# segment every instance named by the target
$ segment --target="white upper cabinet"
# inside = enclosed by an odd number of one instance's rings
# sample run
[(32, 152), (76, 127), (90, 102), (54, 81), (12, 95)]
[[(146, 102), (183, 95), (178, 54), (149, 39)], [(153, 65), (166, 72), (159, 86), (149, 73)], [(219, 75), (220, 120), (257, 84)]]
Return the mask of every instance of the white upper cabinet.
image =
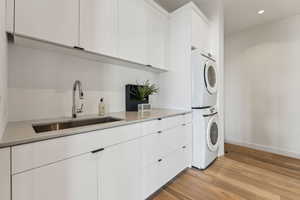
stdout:
[(74, 46), (78, 45), (79, 29), (79, 0), (15, 0), (15, 33), (47, 41), (61, 44), (69, 46)]
[(196, 12), (197, 11), (192, 10), (192, 47), (198, 49), (199, 49), (205, 52), (209, 52), (209, 25), (207, 21), (204, 16), (201, 16), (200, 13)]
[(80, 47), (82, 47), (86, 50), (106, 55), (112, 56), (116, 56), (117, 42), (117, 0), (80, 0)]
[(119, 0), (118, 13), (118, 25), (119, 23), (118, 30), (119, 35), (118, 56), (119, 58), (123, 59), (142, 64), (148, 64), (146, 60), (146, 36), (147, 26), (146, 21), (145, 2), (142, 0)]
[(139, 64), (153, 66), (156, 70), (165, 71), (167, 67), (169, 24), (169, 13), (151, 0), (25, 0), (7, 0), (6, 13), (7, 22), (6, 31), (14, 33), (18, 36), (26, 36), (30, 38), (71, 47), (80, 47), (87, 51), (102, 55), (106, 55), (123, 60)]
[(168, 17), (167, 13), (165, 13), (158, 8), (153, 5), (155, 4), (151, 3), (152, 4), (146, 2), (146, 12), (147, 16), (146, 20), (147, 28), (147, 49), (146, 53), (147, 57), (147, 64), (151, 65), (155, 67), (165, 69), (167, 64), (167, 60), (168, 30)]
[(98, 191), (97, 174), (97, 167), (96, 156), (90, 153), (48, 165), (43, 167), (31, 170), (23, 173), (17, 174), (12, 177), (12, 200), (81, 200), (85, 199), (92, 200), (97, 200)]

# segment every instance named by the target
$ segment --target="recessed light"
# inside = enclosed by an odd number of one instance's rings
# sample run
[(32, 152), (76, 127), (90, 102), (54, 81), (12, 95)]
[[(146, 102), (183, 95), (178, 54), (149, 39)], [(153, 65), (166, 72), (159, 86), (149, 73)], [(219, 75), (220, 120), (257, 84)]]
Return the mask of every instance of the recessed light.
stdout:
[(261, 10), (257, 12), (259, 13), (258, 14), (262, 15), (263, 13), (264, 15), (265, 10)]

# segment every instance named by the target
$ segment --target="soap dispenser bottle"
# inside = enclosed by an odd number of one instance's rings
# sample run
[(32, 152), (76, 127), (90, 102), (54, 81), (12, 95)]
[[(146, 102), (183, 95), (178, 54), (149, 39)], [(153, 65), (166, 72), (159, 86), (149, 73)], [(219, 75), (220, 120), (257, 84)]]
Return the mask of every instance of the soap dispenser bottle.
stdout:
[(99, 114), (100, 116), (104, 116), (106, 113), (106, 106), (105, 108), (104, 98), (101, 98), (99, 104)]

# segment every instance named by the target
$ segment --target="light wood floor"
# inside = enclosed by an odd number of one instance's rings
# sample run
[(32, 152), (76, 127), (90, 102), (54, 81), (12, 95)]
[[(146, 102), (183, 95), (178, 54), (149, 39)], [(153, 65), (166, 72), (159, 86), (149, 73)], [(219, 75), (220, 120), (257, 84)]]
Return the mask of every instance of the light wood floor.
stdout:
[(237, 146), (225, 144), (227, 153), (224, 157), (220, 158), (210, 167), (204, 171), (200, 171), (193, 169), (188, 169), (180, 175), (151, 199), (154, 200), (245, 200), (300, 200), (300, 160), (290, 158)]

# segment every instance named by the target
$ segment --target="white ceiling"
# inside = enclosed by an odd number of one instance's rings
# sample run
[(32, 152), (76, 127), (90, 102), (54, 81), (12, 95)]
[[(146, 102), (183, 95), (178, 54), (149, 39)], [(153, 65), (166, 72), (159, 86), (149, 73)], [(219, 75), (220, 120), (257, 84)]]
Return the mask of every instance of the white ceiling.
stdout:
[[(225, 33), (228, 34), (240, 31), (259, 24), (262, 24), (280, 19), (290, 16), (295, 15), (300, 13), (300, 0), (224, 0), (225, 6)], [(265, 10), (265, 13), (262, 15), (256, 14), (260, 10)]]
[[(224, 13), (225, 15), (225, 34), (229, 34), (243, 30), (256, 25), (262, 24), (294, 15), (300, 14), (300, 0), (223, 0), (225, 9)], [(170, 12), (171, 12), (192, 0), (154, 0), (157, 2), (163, 7)], [(198, 5), (201, 10), (209, 17), (210, 8), (210, 4), (212, 4), (213, 0), (193, 0), (194, 3)], [(262, 15), (258, 15), (257, 11), (264, 9), (265, 13)]]

